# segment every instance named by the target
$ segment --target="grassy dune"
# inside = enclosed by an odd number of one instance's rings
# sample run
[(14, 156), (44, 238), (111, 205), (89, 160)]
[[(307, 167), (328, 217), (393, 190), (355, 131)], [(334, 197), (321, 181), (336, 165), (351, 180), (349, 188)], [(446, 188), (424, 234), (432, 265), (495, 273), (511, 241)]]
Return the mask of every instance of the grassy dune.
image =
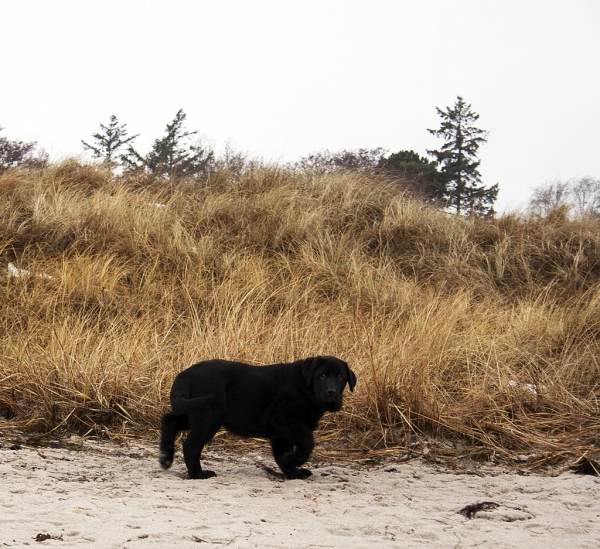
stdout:
[(0, 414), (0, 427), (16, 425), (46, 432), (52, 429), (114, 435), (156, 429), (175, 373), (198, 360), (219, 357), (263, 364), (332, 353), (348, 361), (360, 380), (340, 413), (327, 416), (320, 435), (336, 447), (401, 452), (413, 450), (451, 459), (466, 455), (506, 462), (526, 453), (530, 463), (558, 462), (585, 454), (597, 457), (600, 434), (600, 221), (570, 221), (558, 211), (543, 220), (512, 215), (489, 221), (451, 217), (403, 194), (395, 185), (351, 173), (313, 177), (276, 168), (254, 169), (237, 180), (220, 171), (204, 183), (141, 180), (119, 181), (100, 169), (67, 161), (39, 173), (12, 171), (0, 176), (0, 272), (6, 273), (9, 261), (32, 274), (0, 278)]

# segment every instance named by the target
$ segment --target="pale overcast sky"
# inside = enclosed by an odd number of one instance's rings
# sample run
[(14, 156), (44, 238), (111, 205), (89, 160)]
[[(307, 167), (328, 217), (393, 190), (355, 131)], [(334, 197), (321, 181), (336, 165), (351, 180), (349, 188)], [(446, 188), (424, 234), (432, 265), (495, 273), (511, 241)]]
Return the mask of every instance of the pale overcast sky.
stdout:
[(315, 151), (382, 147), (392, 152), (410, 148), (421, 154), (443, 144), (426, 130), (440, 126), (436, 106), (446, 110), (460, 94), (480, 116), (478, 127), (489, 131), (488, 143), (479, 148), (484, 185), (501, 184), (497, 210), (525, 204), (532, 188), (557, 178), (600, 177), (600, 0), (301, 0), (117, 0), (17, 0), (0, 2), (0, 125), (5, 128), (1, 135), (12, 139), (35, 140), (55, 158), (82, 154), (81, 138), (87, 140), (113, 113), (133, 133), (141, 133), (135, 147), (144, 154), (181, 107), (188, 114), (187, 127), (213, 141), (218, 150), (228, 139), (238, 148), (269, 161), (289, 161)]

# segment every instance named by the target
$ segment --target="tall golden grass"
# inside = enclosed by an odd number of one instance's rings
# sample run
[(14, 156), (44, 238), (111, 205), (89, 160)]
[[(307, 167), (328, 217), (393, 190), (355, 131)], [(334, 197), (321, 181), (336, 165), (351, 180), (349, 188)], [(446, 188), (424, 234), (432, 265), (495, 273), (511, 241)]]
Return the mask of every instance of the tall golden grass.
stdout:
[(223, 170), (202, 183), (119, 179), (99, 168), (68, 161), (38, 173), (14, 170), (0, 176), (0, 273), (11, 262), (31, 275), (0, 277), (0, 411), (6, 419), (1, 423), (44, 431), (65, 429), (110, 434), (157, 429), (174, 375), (195, 361), (217, 357), (264, 364), (329, 353), (347, 360), (359, 377), (355, 392), (347, 395), (343, 411), (326, 417), (322, 435), (337, 449), (417, 451), (448, 457), (473, 456), (502, 462), (530, 456), (530, 463), (549, 463), (596, 452), (600, 431), (600, 221), (571, 221), (559, 212), (540, 219), (515, 214), (487, 220), (452, 217), (404, 194), (396, 184), (352, 173), (314, 176), (272, 167), (254, 169), (234, 180)]

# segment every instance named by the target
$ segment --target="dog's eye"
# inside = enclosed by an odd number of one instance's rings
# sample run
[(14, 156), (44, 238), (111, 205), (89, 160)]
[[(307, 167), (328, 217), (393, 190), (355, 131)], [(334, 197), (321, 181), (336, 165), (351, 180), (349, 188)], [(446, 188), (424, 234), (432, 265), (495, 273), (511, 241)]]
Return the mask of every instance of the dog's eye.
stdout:
[(344, 379), (343, 378), (343, 377), (339, 372), (337, 375), (337, 379), (340, 380)]
[(320, 380), (322, 380), (326, 379), (327, 375), (326, 377), (326, 374), (321, 374), (319, 377)]

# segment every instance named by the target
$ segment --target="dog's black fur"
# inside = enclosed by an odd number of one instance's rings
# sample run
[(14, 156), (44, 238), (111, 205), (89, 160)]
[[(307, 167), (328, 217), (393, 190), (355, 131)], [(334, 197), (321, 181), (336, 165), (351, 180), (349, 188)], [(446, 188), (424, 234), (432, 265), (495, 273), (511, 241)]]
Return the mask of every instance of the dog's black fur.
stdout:
[(274, 459), (288, 479), (306, 478), (312, 474), (308, 469), (297, 468), (308, 460), (314, 446), (313, 433), (325, 411), (338, 411), (342, 405), (342, 393), (347, 383), (352, 392), (357, 378), (345, 362), (335, 357), (320, 356), (288, 363), (265, 366), (256, 366), (216, 359), (198, 363), (178, 374), (174, 381), (170, 396), (172, 411), (163, 415), (159, 462), (163, 468), (171, 467), (174, 455), (174, 442), (179, 431), (190, 429), (183, 445), (184, 457), (190, 479), (202, 479), (216, 476), (213, 471), (203, 470), (200, 464), (200, 457), (204, 447), (222, 426), (231, 432), (246, 437), (270, 438)]

